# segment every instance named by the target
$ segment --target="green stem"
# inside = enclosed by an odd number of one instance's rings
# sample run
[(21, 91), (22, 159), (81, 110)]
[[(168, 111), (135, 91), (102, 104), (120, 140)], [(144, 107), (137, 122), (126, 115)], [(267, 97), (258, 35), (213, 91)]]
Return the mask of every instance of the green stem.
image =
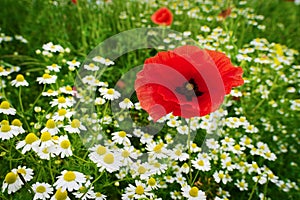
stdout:
[(191, 121), (189, 118), (188, 125), (188, 134), (187, 143), (188, 149), (189, 159), (188, 163), (189, 167), (189, 181), (188, 179), (190, 186), (192, 183), (192, 171), (191, 156), (191, 150), (190, 146), (191, 134), (191, 127), (190, 129), (191, 122), (189, 121)]
[(253, 196), (254, 192), (257, 187), (257, 185), (259, 181), (260, 177), (259, 177), (254, 186), (252, 189), (250, 196), (249, 196), (248, 200), (251, 200)]
[(51, 162), (51, 158), (50, 158), (48, 163), (49, 165), (49, 169), (52, 182), (53, 184), (55, 180), (52, 172)]
[(97, 182), (102, 176), (105, 170), (103, 170), (99, 176), (93, 181), (87, 189), (81, 196), (79, 199), (82, 199), (84, 195), (85, 195), (95, 182)]
[(42, 94), (45, 90), (46, 89), (46, 85), (44, 85), (42, 92), (41, 92), (34, 102), (31, 106), (33, 109), (35, 105), (38, 101), (42, 95)]

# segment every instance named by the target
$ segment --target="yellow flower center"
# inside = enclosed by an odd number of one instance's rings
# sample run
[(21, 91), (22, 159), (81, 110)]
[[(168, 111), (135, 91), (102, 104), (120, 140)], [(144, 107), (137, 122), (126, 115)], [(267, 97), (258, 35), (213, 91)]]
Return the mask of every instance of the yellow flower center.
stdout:
[(26, 145), (27, 144), (31, 144), (39, 139), (37, 137), (34, 133), (29, 133), (25, 138)]
[(8, 101), (3, 101), (0, 105), (0, 109), (9, 109), (10, 107), (10, 105)]
[(37, 193), (44, 193), (46, 190), (47, 189), (43, 186), (41, 185), (37, 187), (36, 190)]
[(51, 77), (51, 75), (50, 75), (46, 73), (47, 74), (43, 74), (43, 79), (50, 79)]
[(10, 126), (5, 124), (6, 125), (2, 125), (1, 128), (1, 132), (8, 132), (12, 129), (11, 128)]
[(26, 170), (22, 168), (20, 169), (18, 169), (17, 172), (21, 174), (26, 175)]
[(59, 116), (63, 116), (67, 113), (66, 109), (60, 109), (59, 111), (58, 109), (58, 114)]
[(55, 196), (56, 200), (63, 200), (67, 199), (67, 194), (68, 196), (66, 189), (63, 193), (61, 190), (61, 188), (60, 188), (56, 191)]
[(84, 193), (85, 192), (87, 188), (84, 186), (82, 186), (79, 188), (79, 192)]
[(66, 103), (66, 99), (63, 97), (59, 97), (58, 99), (58, 103)]
[(267, 158), (271, 157), (271, 153), (269, 152), (268, 151), (265, 155), (267, 156), (265, 157), (269, 157)]
[(114, 94), (114, 89), (108, 89), (107, 92), (107, 94), (112, 95)]
[(1, 123), (1, 125), (9, 125), (9, 121), (7, 120), (2, 120)]
[(68, 86), (65, 87), (66, 91), (72, 91), (73, 90), (72, 87)]
[(114, 155), (111, 153), (109, 153), (105, 155), (103, 159), (104, 162), (108, 164), (110, 164), (114, 163)]
[(79, 128), (80, 126), (80, 121), (77, 119), (73, 119), (71, 123), (71, 127), (74, 128)]
[(243, 188), (245, 185), (245, 183), (244, 182), (240, 182), (239, 185), (239, 186)]
[(259, 168), (257, 164), (255, 163), (253, 163), (252, 166), (253, 168), (258, 169)]
[(181, 149), (180, 151), (178, 148), (175, 152), (175, 155), (179, 156), (182, 155)]
[(198, 191), (199, 191), (197, 187), (195, 187), (195, 186), (191, 188), (189, 192), (190, 196), (195, 197), (199, 196), (198, 195)]
[(220, 179), (223, 179), (225, 177), (223, 173), (219, 173), (218, 175)]
[(247, 145), (251, 144), (251, 139), (247, 137), (245, 140), (245, 144)]
[(231, 162), (229, 161), (230, 162), (226, 162), (226, 166), (228, 167), (231, 166)]
[(234, 147), (235, 150), (239, 151), (240, 149), (240, 145), (238, 144), (237, 143)]
[(126, 98), (124, 99), (124, 103), (130, 103), (131, 102), (130, 99)]
[(3, 72), (4, 70), (3, 66), (0, 66), (0, 72)]
[(204, 166), (204, 161), (203, 160), (199, 160), (197, 164), (200, 166)]
[(51, 66), (54, 68), (58, 67), (57, 66), (57, 64), (52, 64)]
[(25, 80), (23, 75), (19, 74), (16, 76), (16, 81), (19, 82), (23, 82)]
[(48, 148), (45, 148), (41, 151), (45, 154), (48, 154), (49, 153)]
[(127, 158), (130, 156), (130, 152), (126, 150), (125, 149), (122, 153), (122, 157)]
[(68, 149), (70, 146), (70, 141), (68, 140), (63, 140), (60, 145), (63, 149)]
[(77, 62), (74, 58), (71, 62), (74, 64)]
[(52, 89), (48, 89), (47, 92), (47, 93), (51, 93), (50, 94), (54, 92)]
[(145, 167), (141, 166), (138, 168), (138, 173), (141, 174), (145, 174), (147, 170)]
[(89, 66), (93, 68), (94, 66), (95, 68), (95, 64), (94, 63), (90, 63)]
[(222, 158), (220, 159), (224, 159), (228, 156), (224, 153), (222, 153), (220, 157)]
[(102, 194), (100, 192), (96, 192), (95, 196), (98, 197), (102, 197)]
[(163, 144), (161, 143), (162, 144), (157, 144), (153, 149), (154, 152), (157, 153), (161, 153), (162, 151)]
[(21, 121), (19, 119), (15, 119), (12, 121), (12, 125), (16, 126), (21, 127), (22, 125)]
[(15, 173), (11, 172), (7, 173), (7, 175), (5, 177), (5, 181), (7, 184), (11, 184), (15, 183), (17, 179), (17, 175)]
[(67, 171), (64, 176), (65, 177), (63, 177), (65, 181), (70, 182), (75, 180), (76, 178), (76, 177), (75, 173), (71, 171)]
[(152, 177), (148, 180), (148, 184), (151, 186), (154, 186), (156, 184), (156, 180)]
[(99, 146), (96, 151), (98, 153), (96, 154), (103, 155), (106, 153), (106, 147), (102, 146)]
[(55, 123), (53, 119), (49, 119), (48, 121), (47, 119), (46, 126), (48, 129), (52, 129), (56, 127)]
[(51, 134), (48, 132), (43, 132), (41, 136), (41, 141), (44, 142), (51, 140)]
[(120, 131), (118, 135), (123, 138), (126, 137), (126, 132), (124, 131)]
[(191, 144), (192, 148), (196, 148), (197, 146), (197, 144), (193, 143), (192, 142), (192, 146)]
[(136, 187), (135, 193), (139, 195), (142, 195), (144, 193), (144, 189), (143, 186), (139, 185)]
[(184, 168), (188, 168), (190, 166), (186, 163), (185, 163), (181, 166)]

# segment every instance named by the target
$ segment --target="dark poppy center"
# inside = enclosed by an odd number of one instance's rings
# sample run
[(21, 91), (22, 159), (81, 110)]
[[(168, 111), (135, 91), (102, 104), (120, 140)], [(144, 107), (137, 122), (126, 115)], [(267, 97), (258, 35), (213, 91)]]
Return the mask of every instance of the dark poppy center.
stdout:
[(175, 91), (179, 93), (180, 94), (184, 95), (186, 97), (187, 101), (191, 101), (194, 96), (196, 95), (197, 97), (203, 95), (203, 92), (199, 91), (199, 90), (198, 86), (193, 78), (191, 79), (187, 82), (185, 82), (182, 86), (178, 87), (176, 87)]

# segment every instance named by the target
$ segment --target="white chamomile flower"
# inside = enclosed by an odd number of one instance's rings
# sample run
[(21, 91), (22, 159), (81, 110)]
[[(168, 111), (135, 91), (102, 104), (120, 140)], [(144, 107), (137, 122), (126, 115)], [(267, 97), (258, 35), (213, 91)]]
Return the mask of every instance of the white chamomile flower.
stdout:
[(94, 197), (95, 200), (106, 200), (106, 198), (107, 196), (99, 192), (95, 192)]
[(54, 141), (52, 139), (51, 133), (50, 133), (46, 131), (47, 132), (43, 132), (40, 137), (40, 146), (41, 148), (48, 147), (52, 147), (54, 145)]
[(2, 192), (3, 192), (7, 189), (8, 194), (14, 193), (20, 189), (21, 189), (21, 188), (23, 184), (23, 183), (16, 172), (14, 172), (10, 171), (12, 172), (7, 173), (3, 182), (2, 187)]
[(39, 84), (52, 84), (56, 82), (57, 76), (55, 75), (51, 75), (47, 73), (44, 73), (42, 77), (38, 77), (37, 80)]
[(46, 92), (42, 92), (42, 96), (57, 96), (58, 94), (58, 92), (51, 89), (47, 90)]
[(52, 136), (57, 134), (59, 131), (59, 129), (56, 125), (55, 121), (52, 119), (48, 119), (46, 123), (46, 127), (41, 130), (42, 134), (44, 132), (49, 132)]
[(69, 70), (71, 68), (72, 69), (76, 67), (78, 68), (80, 66), (80, 62), (75, 60), (75, 59), (71, 61), (67, 61), (68, 66), (69, 64)]
[(10, 107), (10, 103), (7, 101), (2, 101), (0, 105), (0, 113), (2, 113), (6, 115), (15, 115), (16, 113), (16, 109)]
[(197, 156), (199, 157), (194, 160), (192, 160), (192, 164), (195, 169), (203, 171), (209, 171), (211, 168), (210, 162), (207, 158), (203, 158), (200, 156), (201, 157)]
[(94, 102), (96, 106), (97, 105), (102, 105), (106, 103), (106, 100), (100, 97), (97, 97)]
[(50, 200), (70, 200), (69, 196), (68, 198), (68, 193), (66, 189), (58, 188), (56, 192), (51, 198)]
[(32, 190), (33, 190), (35, 194), (33, 198), (33, 200), (42, 199), (42, 200), (49, 199), (51, 194), (53, 194), (53, 189), (51, 185), (47, 183), (43, 183), (37, 182), (32, 185)]
[(31, 180), (32, 180), (33, 176), (33, 174), (34, 174), (32, 169), (28, 168), (25, 166), (18, 166), (18, 168), (16, 169), (14, 169), (11, 171), (19, 175), (20, 177), (21, 175), (26, 182), (27, 182)]
[(45, 67), (50, 71), (59, 72), (61, 68), (62, 67), (56, 64), (53, 64)]
[(67, 132), (72, 133), (78, 133), (79, 135), (80, 131), (81, 130), (85, 130), (83, 131), (87, 130), (85, 126), (83, 126), (81, 122), (77, 119), (73, 119), (70, 123), (70, 124), (65, 126), (64, 128)]
[(132, 102), (131, 103), (130, 99), (126, 98), (124, 100), (119, 103), (120, 108), (124, 109), (128, 109), (133, 107), (134, 106)]
[(191, 187), (188, 185), (186, 185), (186, 186), (182, 188), (182, 195), (188, 199), (189, 200), (206, 200), (206, 196), (204, 192), (200, 190), (196, 187), (195, 186)]
[(22, 124), (20, 120), (18, 119), (14, 119), (11, 124), (11, 127), (14, 131), (13, 135), (14, 134), (16, 136), (19, 134), (25, 133), (25, 131), (23, 127), (22, 128)]
[(45, 44), (41, 47), (46, 51), (49, 51), (54, 53), (57, 52), (63, 52), (64, 50), (62, 46), (60, 45), (55, 45), (51, 42)]
[(66, 98), (62, 96), (58, 97), (57, 99), (53, 99), (50, 103), (50, 104), (52, 107), (57, 106), (58, 106), (59, 109), (64, 108), (72, 107), (75, 102), (73, 98), (74, 97), (68, 97)]
[(67, 110), (63, 108), (61, 109), (60, 109), (56, 112), (54, 113), (53, 117), (52, 117), (54, 121), (63, 121), (65, 119), (70, 119), (74, 113), (75, 112)]
[(60, 87), (59, 90), (60, 92), (66, 94), (74, 95), (76, 92), (71, 86), (67, 85), (68, 86)]
[(0, 139), (4, 140), (8, 140), (14, 137), (14, 133), (17, 131), (14, 131), (7, 120), (2, 120), (0, 126)]
[(37, 136), (33, 133), (29, 133), (29, 135), (28, 133), (24, 140), (17, 143), (16, 148), (18, 149), (23, 148), (22, 151), (23, 154), (27, 153), (26, 152), (31, 150), (32, 148), (35, 151), (37, 151), (38, 147), (39, 147), (40, 141)]
[(17, 75), (15, 80), (11, 81), (11, 85), (16, 87), (23, 86), (28, 86), (29, 84), (25, 79), (23, 75), (21, 74), (19, 74)]
[(71, 171), (63, 170), (61, 173), (61, 175), (57, 177), (57, 181), (53, 184), (56, 188), (57, 189), (61, 188), (61, 191), (67, 190), (70, 191), (77, 190), (86, 182), (86, 178), (84, 174), (80, 172), (75, 171)]
[(182, 144), (178, 144), (174, 149), (171, 149), (173, 150), (168, 152), (170, 152), (169, 155), (172, 159), (176, 160), (183, 161), (187, 160), (189, 157), (189, 155), (188, 154), (184, 152), (184, 148)]
[(124, 131), (119, 131), (117, 132), (112, 133), (113, 137), (112, 138), (113, 141), (119, 144), (128, 145), (130, 145), (131, 144), (129, 139), (127, 138), (132, 136)]
[(141, 199), (151, 197), (154, 195), (151, 192), (151, 188), (145, 184), (137, 180), (135, 180), (135, 185), (129, 184), (129, 185), (125, 190), (127, 194), (131, 195), (136, 199)]
[(109, 100), (113, 100), (117, 99), (122, 95), (119, 92), (112, 88), (108, 89), (109, 88), (103, 88), (103, 87), (99, 89), (99, 91), (103, 97), (105, 99)]
[(84, 65), (84, 69), (91, 71), (98, 71), (99, 70), (99, 66), (98, 66), (93, 63), (88, 63), (90, 64)]
[(65, 136), (60, 136), (58, 140), (57, 154), (58, 152), (61, 156), (61, 158), (72, 156), (73, 154), (71, 149), (71, 145), (70, 140), (69, 140), (67, 135), (63, 135)]

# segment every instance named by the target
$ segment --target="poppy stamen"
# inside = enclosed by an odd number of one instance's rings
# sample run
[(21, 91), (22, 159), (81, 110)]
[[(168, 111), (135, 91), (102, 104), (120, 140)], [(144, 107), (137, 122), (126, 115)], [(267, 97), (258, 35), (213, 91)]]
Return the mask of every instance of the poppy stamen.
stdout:
[(185, 96), (187, 100), (187, 101), (191, 101), (194, 96), (196, 95), (197, 97), (203, 95), (203, 92), (199, 91), (198, 86), (193, 78), (188, 81), (189, 82), (184, 83), (182, 87), (178, 87), (174, 90), (180, 94), (185, 95)]

